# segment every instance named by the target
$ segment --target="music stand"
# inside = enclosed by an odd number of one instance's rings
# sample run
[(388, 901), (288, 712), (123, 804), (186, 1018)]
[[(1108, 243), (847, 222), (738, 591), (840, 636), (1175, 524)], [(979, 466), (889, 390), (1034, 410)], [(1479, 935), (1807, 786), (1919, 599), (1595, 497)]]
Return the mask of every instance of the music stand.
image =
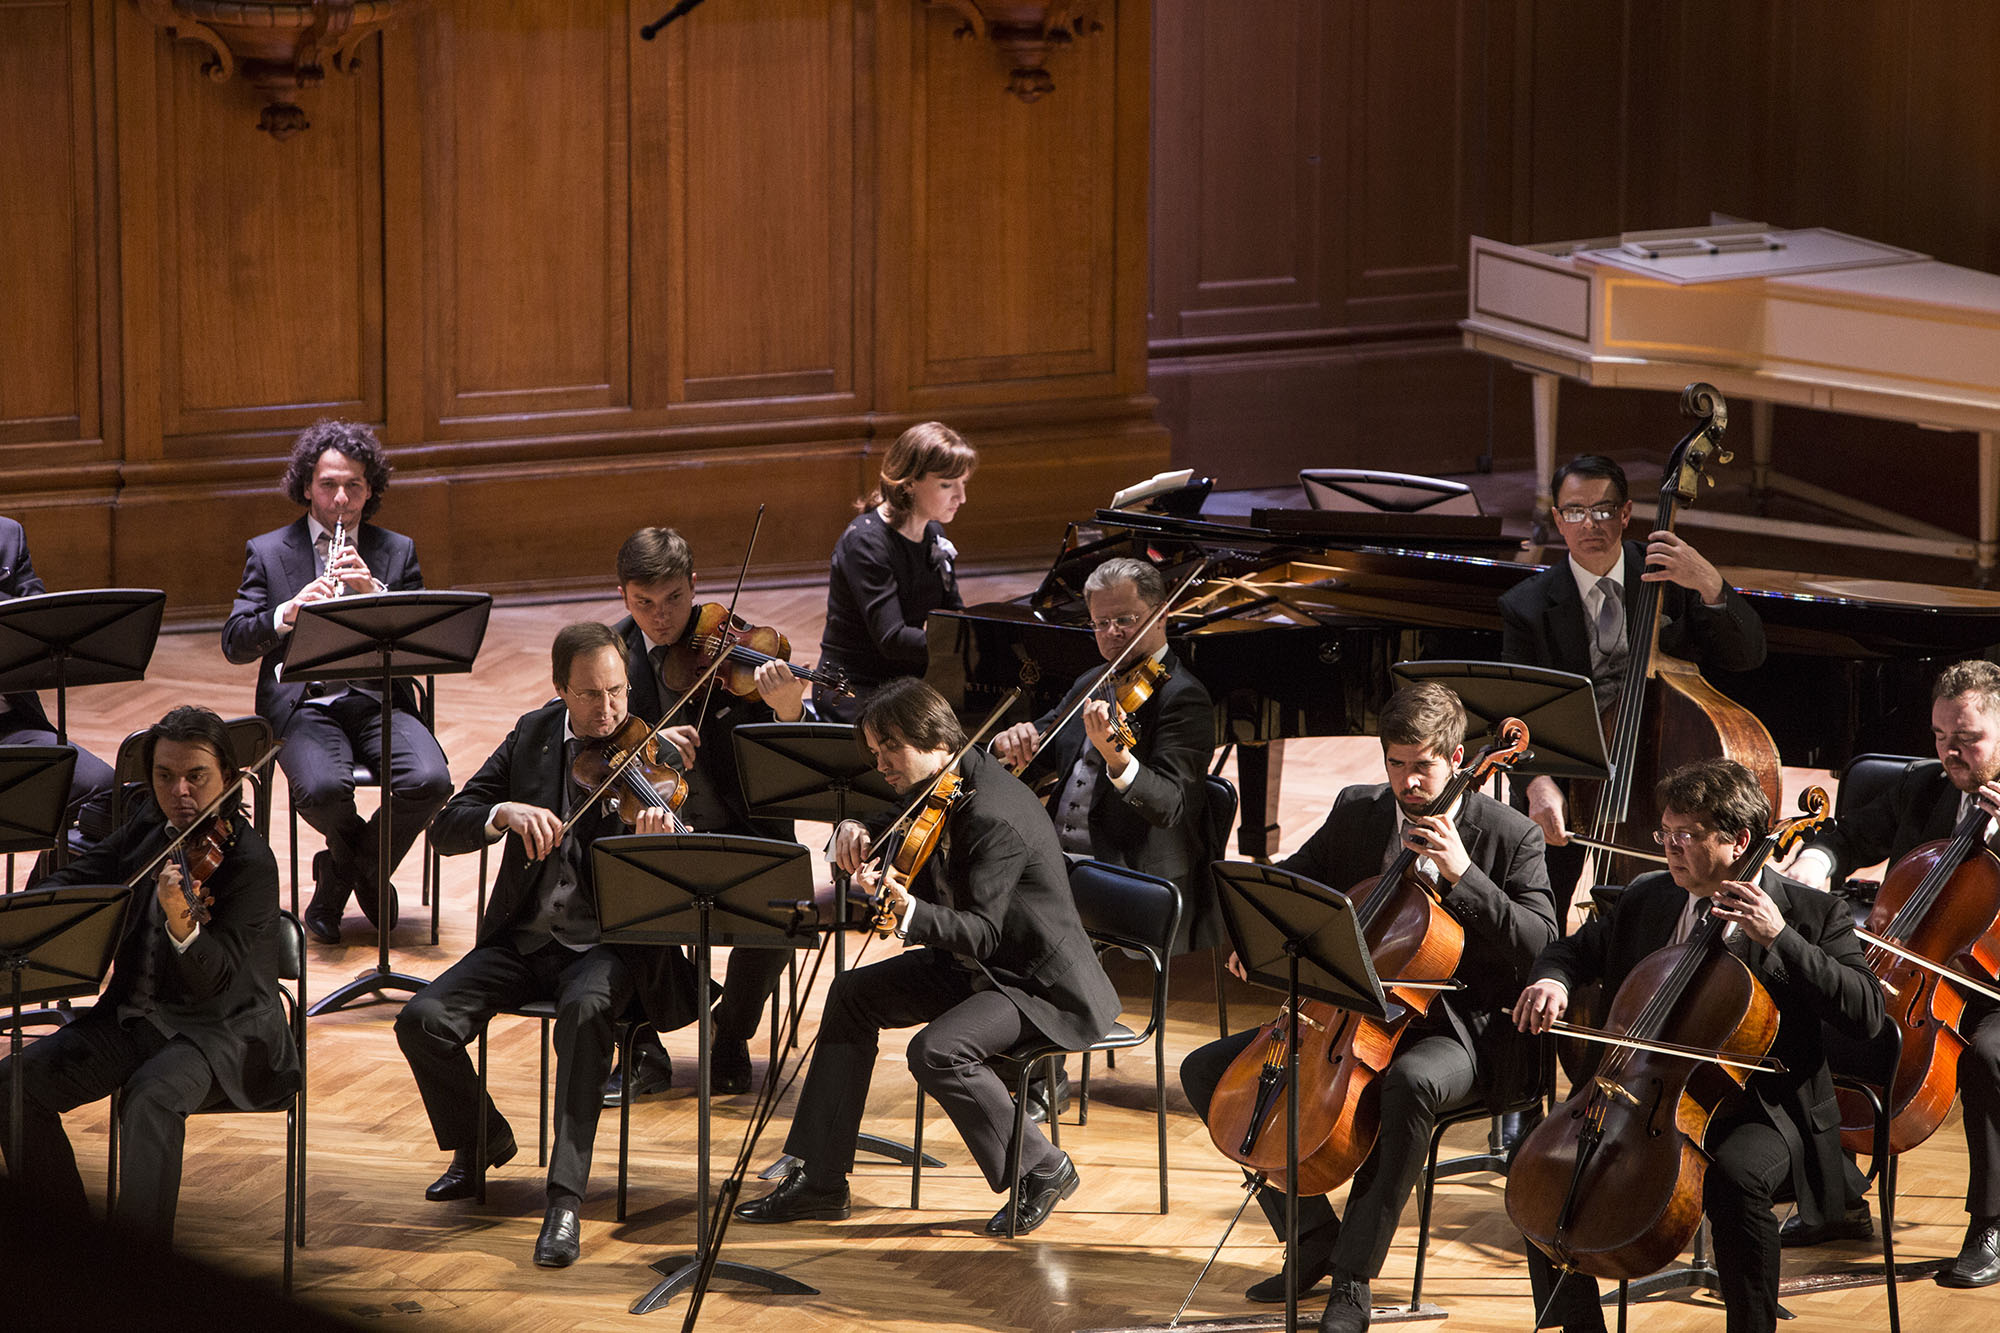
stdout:
[(155, 647), (164, 612), (165, 592), (151, 589), (100, 589), (41, 594), (0, 602), (0, 693), (53, 689), (57, 697), (56, 734), (66, 744), (66, 690), (71, 686), (142, 680)]
[(8, 989), (14, 1018), (10, 1021), (11, 1093), (10, 1161), (20, 1169), (24, 1107), (20, 1008), (24, 1002), (73, 998), (97, 993), (116, 953), (132, 891), (122, 885), (84, 885), (33, 889), (0, 897), (0, 970), (9, 973)]
[[(852, 724), (816, 722), (775, 722), (741, 725), (733, 733), (739, 778), (746, 802), (754, 816), (775, 819), (800, 819), (838, 824), (846, 819), (900, 811), (903, 802), (876, 770), (860, 740), (859, 728)], [(848, 931), (845, 874), (833, 866), (835, 881), (832, 924), (835, 974), (844, 969), (844, 944)], [(916, 1161), (915, 1150), (897, 1141), (862, 1133), (856, 1148), (906, 1166)], [(785, 1155), (759, 1173), (761, 1179), (775, 1179), (787, 1173), (797, 1160)], [(926, 1154), (922, 1165), (942, 1168), (944, 1162)]]
[[(698, 1050), (697, 1253), (690, 1258), (663, 1258), (650, 1265), (662, 1280), (630, 1307), (633, 1314), (649, 1313), (689, 1286), (698, 1284), (689, 1323), (711, 1276), (717, 1275), (783, 1295), (814, 1295), (817, 1290), (767, 1268), (718, 1260), (720, 1234), (712, 1248), (708, 1214), (711, 1142), (711, 1013), (706, 998), (712, 946), (794, 949), (813, 945), (813, 937), (788, 933), (793, 902), (811, 897), (812, 875), (809, 851), (797, 843), (732, 835), (692, 834), (684, 835), (623, 835), (598, 839), (591, 848), (594, 883), (603, 941), (654, 946), (693, 944), (698, 985)], [(725, 1227), (735, 1201), (733, 1195), (719, 1209)]]
[(77, 756), (76, 748), (67, 745), (45, 746), (0, 745), (0, 853), (9, 857), (6, 892), (13, 892), (13, 855), (53, 848), (67, 822), (69, 793)]
[(1297, 1267), (1298, 1076), (1298, 1008), (1301, 997), (1309, 997), (1380, 1020), (1386, 1017), (1389, 1007), (1351, 902), (1344, 893), (1267, 865), (1217, 860), (1211, 864), (1226, 934), (1249, 980), (1286, 992), (1291, 1019), (1286, 1090), (1286, 1330), (1296, 1333), (1298, 1308)]
[(1503, 718), (1518, 717), (1529, 729), (1533, 753), (1512, 766), (1509, 772), (1529, 776), (1541, 775), (1562, 779), (1606, 779), (1609, 772), (1599, 713), (1590, 678), (1553, 669), (1512, 663), (1446, 660), (1401, 662), (1391, 667), (1392, 675), (1403, 683), (1435, 682), (1451, 688), (1460, 698), (1474, 726), (1468, 740), (1493, 733)]
[(387, 996), (391, 990), (417, 991), (426, 981), (390, 971), (389, 959), (394, 680), (399, 677), (469, 673), (481, 645), (491, 609), (490, 594), (414, 590), (329, 599), (300, 606), (280, 672), (288, 682), (369, 681), (380, 692), (380, 810), (378, 818), (378, 959), (376, 968), (335, 989), (307, 1011), (312, 1015), (339, 1011), (364, 996)]

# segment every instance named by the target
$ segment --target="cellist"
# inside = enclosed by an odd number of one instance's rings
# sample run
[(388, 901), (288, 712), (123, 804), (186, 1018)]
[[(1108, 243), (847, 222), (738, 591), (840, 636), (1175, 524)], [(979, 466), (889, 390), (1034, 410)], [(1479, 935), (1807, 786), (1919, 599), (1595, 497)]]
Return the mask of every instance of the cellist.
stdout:
[[(1956, 825), (1976, 805), (1991, 816), (2000, 812), (2000, 667), (1981, 658), (1946, 667), (1932, 690), (1932, 725), (1938, 762), (1915, 764), (1889, 792), (1832, 822), (1798, 854), (1790, 874), (1816, 888), (1884, 858), (1897, 862), (1918, 845), (1952, 837)], [(2000, 1007), (1973, 997), (1959, 1026), (1966, 1048), (1957, 1066), (1970, 1171), (1965, 1200), (1970, 1223), (1959, 1255), (1936, 1279), (1949, 1287), (1980, 1287), (2000, 1282)], [(1817, 1229), (1787, 1226), (1785, 1244), (1802, 1245), (1871, 1231), (1865, 1202), (1852, 1201), (1843, 1217)], [(2000, 833), (1988, 819), (1987, 845), (2000, 850)]]
[[(1639, 962), (1658, 949), (1686, 939), (1706, 912), (1739, 927), (1743, 938), (1730, 946), (1770, 994), (1780, 1017), (1771, 1051), (1785, 1071), (1752, 1074), (1744, 1095), (1717, 1113), (1703, 1145), (1712, 1159), (1704, 1179), (1703, 1206), (1711, 1224), (1729, 1333), (1775, 1330), (1781, 1241), (1773, 1202), (1788, 1192), (1810, 1225), (1838, 1203), (1842, 1187), (1837, 1105), (1822, 1043), (1823, 1020), (1860, 1040), (1873, 1033), (1883, 1018), (1882, 994), (1866, 964), (1845, 905), (1766, 868), (1755, 883), (1726, 879), (1731, 867), (1770, 826), (1770, 807), (1751, 771), (1730, 760), (1708, 760), (1679, 768), (1660, 781), (1661, 823), (1655, 834), (1669, 867), (1637, 878), (1604, 915), (1548, 947), (1534, 963), (1532, 980), (1514, 1004), (1513, 1017), (1521, 1032), (1544, 1033), (1564, 1015), (1571, 988), (1600, 979), (1612, 995)], [(1556, 1291), (1556, 1269), (1532, 1244), (1528, 1254), (1540, 1327), (1602, 1331), (1604, 1325), (1594, 1277), (1572, 1272)]]
[[(1701, 667), (1745, 671), (1761, 665), (1767, 652), (1757, 613), (1696, 548), (1671, 531), (1652, 531), (1644, 545), (1623, 539), (1634, 510), (1620, 464), (1600, 455), (1580, 455), (1557, 470), (1553, 479), (1553, 518), (1568, 550), (1567, 559), (1516, 586), (1501, 598), (1504, 660), (1590, 676), (1600, 711), (1617, 701), (1624, 677), (1630, 636), (1625, 612), (1639, 581), (1664, 583), (1660, 650)], [(1516, 799), (1543, 830), (1559, 921), (1564, 923), (1585, 856), (1584, 847), (1569, 842), (1567, 795), (1562, 785), (1545, 775), (1522, 783)]]
[[(1371, 1309), (1369, 1283), (1380, 1273), (1401, 1213), (1424, 1166), (1429, 1134), (1439, 1114), (1486, 1099), (1500, 1105), (1520, 1090), (1511, 1084), (1538, 1076), (1535, 1062), (1494, 1010), (1507, 1004), (1534, 957), (1556, 934), (1540, 831), (1524, 815), (1474, 791), (1449, 815), (1424, 815), (1463, 760), (1466, 713), (1456, 693), (1434, 682), (1400, 689), (1381, 710), (1379, 730), (1387, 783), (1350, 786), (1338, 796), (1324, 825), (1279, 868), (1342, 890), (1377, 874), (1405, 847), (1421, 859), (1419, 873), (1434, 874), (1443, 887), (1442, 904), (1466, 929), (1458, 976), (1468, 989), (1441, 994), (1426, 1014), (1410, 1023), (1381, 1081), (1381, 1133), (1353, 1180), (1344, 1220), (1323, 1195), (1299, 1199), (1298, 1290), (1302, 1294), (1330, 1275), (1334, 1282), (1320, 1328), (1348, 1333), (1367, 1327)], [(1183, 1085), (1197, 1113), (1205, 1117), (1225, 1069), (1258, 1035), (1254, 1029), (1221, 1039), (1191, 1052), (1180, 1069)], [(1286, 1196), (1265, 1185), (1257, 1197), (1278, 1235), (1284, 1235)], [(1255, 1302), (1284, 1301), (1283, 1273), (1254, 1284), (1246, 1294)]]

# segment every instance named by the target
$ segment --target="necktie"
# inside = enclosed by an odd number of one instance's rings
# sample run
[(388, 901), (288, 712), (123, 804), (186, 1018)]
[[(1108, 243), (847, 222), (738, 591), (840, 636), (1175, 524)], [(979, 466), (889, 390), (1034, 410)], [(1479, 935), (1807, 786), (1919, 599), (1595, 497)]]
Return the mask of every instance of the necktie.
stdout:
[(331, 534), (323, 531), (315, 538), (314, 545), (316, 564), (316, 574), (324, 574), (330, 546)]
[(1607, 575), (1600, 578), (1596, 586), (1600, 599), (1595, 625), (1597, 647), (1607, 657), (1623, 656), (1625, 630), (1622, 600), (1622, 584)]
[(1678, 944), (1686, 942), (1709, 913), (1712, 903), (1710, 899), (1704, 898), (1698, 899), (1690, 896), (1688, 904), (1684, 907), (1683, 912), (1672, 942)]

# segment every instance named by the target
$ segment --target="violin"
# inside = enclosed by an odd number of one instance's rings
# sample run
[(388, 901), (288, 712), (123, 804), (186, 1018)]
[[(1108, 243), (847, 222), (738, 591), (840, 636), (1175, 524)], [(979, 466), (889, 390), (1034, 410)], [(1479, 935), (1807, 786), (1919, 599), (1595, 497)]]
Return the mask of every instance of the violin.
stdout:
[[(696, 606), (689, 631), (676, 643), (669, 646), (660, 667), (663, 683), (670, 691), (685, 692), (719, 656), (722, 660), (714, 678), (733, 694), (747, 698), (757, 692), (755, 670), (769, 661), (790, 661), (791, 646), (786, 636), (774, 628), (753, 625), (718, 602)], [(839, 672), (831, 667), (809, 668), (791, 664), (792, 673), (803, 680), (849, 696), (855, 693)]]
[[(1296, 1017), (1299, 1029), (1298, 1194), (1322, 1194), (1349, 1180), (1372, 1149), (1380, 1127), (1380, 1080), (1409, 1021), (1427, 1012), (1438, 990), (1454, 976), (1463, 952), (1464, 928), (1443, 904), (1440, 886), (1417, 869), (1418, 855), (1404, 846), (1378, 878), (1361, 882), (1349, 892), (1377, 975), (1407, 984), (1383, 983), (1392, 1007), (1379, 1021), (1318, 1001), (1302, 1001)], [(1287, 1161), (1286, 1086), (1293, 1015), (1287, 1007), (1250, 1042), (1223, 1074), (1208, 1110), (1210, 1139), (1225, 1156), (1265, 1175), (1274, 1188), (1284, 1187)], [(1452, 778), (1422, 813), (1443, 816), (1458, 807), (1463, 795), (1530, 754), (1528, 727), (1511, 717), (1498, 726), (1495, 742)]]
[(236, 837), (236, 826), (227, 815), (215, 814), (195, 822), (173, 850), (172, 859), (180, 871), (182, 889), (191, 919), (198, 925), (205, 925), (211, 920), (211, 910), (200, 894), (205, 881), (215, 874)]
[(951, 811), (966, 793), (961, 775), (952, 766), (942, 770), (927, 792), (890, 858), (889, 870), (884, 879), (884, 888), (873, 907), (872, 927), (879, 939), (888, 939), (894, 932), (896, 921), (890, 894), (887, 890), (889, 873), (895, 875), (902, 885), (907, 885), (921, 870), (936, 850), (946, 821)]
[(1130, 750), (1136, 746), (1137, 738), (1130, 721), (1131, 715), (1144, 705), (1171, 674), (1160, 660), (1149, 657), (1118, 677), (1114, 687), (1114, 697), (1119, 713), (1112, 725), (1111, 740), (1120, 750)]
[[(1605, 1042), (1609, 1048), (1596, 1074), (1573, 1089), (1570, 1098), (1524, 1140), (1508, 1172), (1507, 1213), (1524, 1235), (1562, 1267), (1609, 1279), (1630, 1280), (1655, 1272), (1683, 1251), (1701, 1222), (1706, 1135), (1720, 1106), (1740, 1092), (1754, 1073), (1780, 1069), (1767, 1057), (1781, 1019), (1771, 996), (1745, 963), (1726, 948), (1737, 927), (1705, 912), (1687, 940), (1647, 954), (1619, 986), (1602, 1033), (1570, 1026), (1567, 1031)], [(1770, 856), (1793, 845), (1826, 819), (1826, 794), (1814, 787), (1801, 798), (1807, 812), (1747, 847), (1726, 878), (1753, 882)]]
[[(1990, 979), (2000, 972), (2000, 861), (1984, 844), (1988, 813), (1975, 803), (1949, 839), (1916, 847), (1893, 865), (1879, 889), (1863, 937), (1868, 965), (1882, 983), (1887, 1018), (1902, 1030), (1902, 1051), (1887, 1099), (1891, 1152), (1902, 1153), (1921, 1144), (1938, 1128), (1956, 1098), (1959, 1058), (1967, 1046), (1961, 1031), (1968, 990), (1992, 996)], [(1872, 1153), (1874, 1116), (1866, 1097), (1839, 1089), (1843, 1145), (1853, 1152)], [(1948, 978), (1974, 973), (1957, 984)]]
[[(687, 775), (660, 757), (658, 733), (630, 714), (610, 736), (586, 742), (571, 765), (572, 779), (588, 790), (597, 791), (616, 770), (616, 776), (604, 793), (616, 802), (619, 818), (628, 826), (636, 825), (641, 810), (666, 809), (674, 833), (691, 832), (677, 812), (688, 796)], [(636, 746), (641, 752), (626, 764)]]

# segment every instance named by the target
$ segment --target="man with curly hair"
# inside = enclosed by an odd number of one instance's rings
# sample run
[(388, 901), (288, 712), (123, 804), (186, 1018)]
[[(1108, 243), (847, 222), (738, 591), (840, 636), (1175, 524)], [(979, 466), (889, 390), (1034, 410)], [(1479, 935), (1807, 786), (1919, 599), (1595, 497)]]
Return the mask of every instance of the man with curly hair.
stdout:
[[(307, 511), (293, 523), (249, 540), (244, 575), (222, 637), (224, 655), (238, 665), (261, 658), (255, 705), (285, 744), (279, 757), (297, 814), (324, 836), (327, 849), (314, 857), (315, 894), (303, 915), (305, 929), (320, 943), (339, 944), (343, 911), (351, 892), (370, 922), (383, 930), (396, 924), (394, 887), (377, 885), (377, 816), (364, 821), (355, 807), (353, 774), (356, 757), (378, 770), (383, 749), (379, 693), (363, 685), (285, 682), (278, 673), (300, 606), (344, 595), (422, 589), (423, 581), (411, 538), (371, 524), (390, 481), (385, 451), (369, 426), (323, 419), (299, 435), (282, 481), (286, 497)], [(397, 681), (392, 716), (393, 763), (387, 805), (392, 815), (392, 870), (452, 792), (446, 758), (419, 716), (415, 692), (407, 680)], [(339, 550), (330, 549), (336, 527), (345, 533)]]

